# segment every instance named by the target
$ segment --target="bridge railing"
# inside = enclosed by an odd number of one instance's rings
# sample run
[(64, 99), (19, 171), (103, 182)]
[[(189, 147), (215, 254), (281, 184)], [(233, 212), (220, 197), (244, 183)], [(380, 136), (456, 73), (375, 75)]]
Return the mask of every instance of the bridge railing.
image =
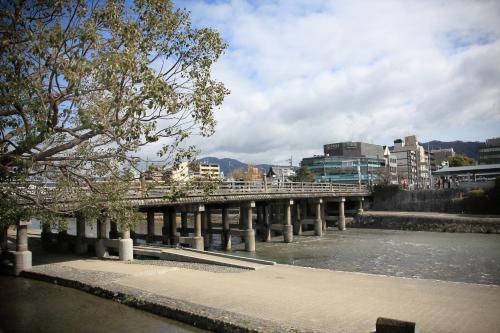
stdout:
[(251, 181), (235, 181), (213, 182), (202, 182), (195, 182), (177, 183), (174, 185), (156, 185), (146, 190), (136, 183), (131, 185), (129, 193), (129, 197), (163, 197), (177, 193), (183, 195), (189, 196), (212, 195), (223, 195), (277, 193), (352, 193), (352, 194), (369, 192), (367, 186), (363, 184), (316, 183), (308, 182), (277, 182)]

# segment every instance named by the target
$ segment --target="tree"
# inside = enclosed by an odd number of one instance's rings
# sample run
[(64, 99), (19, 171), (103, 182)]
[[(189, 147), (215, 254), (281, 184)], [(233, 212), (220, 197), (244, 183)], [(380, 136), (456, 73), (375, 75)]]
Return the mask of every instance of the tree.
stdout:
[[(227, 47), (216, 30), (205, 28), (192, 28), (187, 11), (177, 9), (167, 0), (151, 0), (92, 2), (81, 0), (53, 1), (33, 1), (11, 0), (3, 3), (0, 9), (0, 171), (1, 195), (17, 203), (21, 201), (45, 211), (58, 212), (78, 209), (117, 210), (116, 214), (124, 211), (120, 205), (120, 197), (129, 190), (125, 183), (135, 178), (139, 150), (146, 145), (158, 142), (158, 157), (174, 166), (184, 159), (193, 159), (194, 147), (184, 147), (184, 142), (191, 134), (212, 135), (215, 123), (213, 110), (220, 105), (228, 92), (224, 85), (211, 77), (211, 67)], [(62, 199), (72, 198), (72, 204), (61, 204)]]
[(449, 156), (448, 159), (449, 166), (452, 167), (468, 166), (475, 165), (476, 163), (475, 159), (470, 158), (467, 156), (459, 154), (454, 155), (456, 156)]
[(313, 172), (306, 166), (301, 166), (297, 171), (295, 177), (293, 177), (293, 181), (300, 182), (312, 182), (315, 180), (315, 176)]

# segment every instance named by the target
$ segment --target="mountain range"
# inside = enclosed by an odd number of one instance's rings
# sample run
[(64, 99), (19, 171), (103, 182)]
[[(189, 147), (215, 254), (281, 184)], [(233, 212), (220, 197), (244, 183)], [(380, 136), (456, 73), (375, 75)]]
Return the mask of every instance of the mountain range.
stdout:
[[(474, 141), (473, 142), (455, 141), (448, 142), (442, 141), (435, 140), (419, 144), (421, 144), (426, 149), (443, 149), (454, 148), (455, 153), (465, 155), (476, 160), (479, 160), (479, 148), (485, 143)], [(241, 169), (245, 170), (248, 168), (248, 164), (235, 159), (228, 158), (204, 157), (197, 160), (203, 163), (214, 164), (218, 164), (224, 175), (229, 175), (234, 169)], [(255, 165), (260, 169), (263, 169), (267, 173), (272, 165), (270, 164), (259, 164)]]
[(485, 142), (471, 141), (466, 142), (462, 141), (455, 141), (447, 142), (435, 140), (420, 144), (427, 150), (429, 147), (431, 150), (436, 149), (444, 149), (453, 148), (455, 153), (465, 155), (478, 161), (479, 159), (479, 148), (483, 146)]

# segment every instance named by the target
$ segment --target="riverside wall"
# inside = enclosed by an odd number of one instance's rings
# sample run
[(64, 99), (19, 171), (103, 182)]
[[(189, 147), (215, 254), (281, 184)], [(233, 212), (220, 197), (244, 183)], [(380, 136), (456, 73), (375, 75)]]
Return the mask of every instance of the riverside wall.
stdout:
[(394, 230), (426, 231), (443, 232), (478, 233), (500, 233), (500, 216), (484, 216), (457, 214), (449, 214), (426, 212), (401, 212), (379, 211), (369, 211), (361, 214), (357, 214), (354, 219), (348, 220), (348, 227), (355, 228), (389, 229)]

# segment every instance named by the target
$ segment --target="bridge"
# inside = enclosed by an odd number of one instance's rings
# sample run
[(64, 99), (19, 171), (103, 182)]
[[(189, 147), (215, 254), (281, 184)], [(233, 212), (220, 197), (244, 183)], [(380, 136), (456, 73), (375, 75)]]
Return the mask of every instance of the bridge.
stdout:
[[(119, 230), (117, 221), (110, 221), (103, 217), (97, 218), (97, 234), (95, 238), (86, 237), (85, 230), (86, 221), (84, 216), (76, 215), (76, 236), (68, 236), (65, 230), (53, 235), (49, 228), (42, 231), (42, 241), (58, 242), (60, 248), (73, 248), (76, 253), (82, 254), (88, 252), (89, 246), (94, 247), (96, 256), (100, 258), (108, 257), (111, 252), (118, 252), (120, 260), (133, 260), (133, 254), (140, 254), (143, 250), (138, 244), (141, 238), (148, 244), (160, 243), (167, 246), (186, 246), (201, 251), (209, 247), (214, 235), (220, 235), (223, 250), (231, 250), (231, 237), (240, 237), (245, 246), (245, 250), (251, 252), (255, 251), (256, 235), (264, 241), (269, 241), (272, 235), (282, 235), (284, 243), (292, 242), (294, 235), (300, 235), (303, 230), (310, 229), (317, 236), (321, 236), (326, 229), (327, 221), (335, 220), (339, 230), (345, 230), (345, 202), (349, 202), (358, 211), (362, 211), (364, 197), (371, 195), (366, 185), (325, 183), (270, 182), (265, 181), (240, 181), (208, 182), (192, 184), (160, 185), (149, 188), (147, 183), (132, 183), (124, 199), (144, 213), (146, 232), (141, 234), (132, 230)], [(31, 267), (31, 255), (27, 247), (27, 224), (20, 222), (17, 229), (16, 273)], [(338, 216), (327, 216), (326, 204), (337, 205)], [(155, 234), (155, 220), (162, 224), (161, 235)], [(238, 224), (231, 224), (230, 216), (238, 218)]]

